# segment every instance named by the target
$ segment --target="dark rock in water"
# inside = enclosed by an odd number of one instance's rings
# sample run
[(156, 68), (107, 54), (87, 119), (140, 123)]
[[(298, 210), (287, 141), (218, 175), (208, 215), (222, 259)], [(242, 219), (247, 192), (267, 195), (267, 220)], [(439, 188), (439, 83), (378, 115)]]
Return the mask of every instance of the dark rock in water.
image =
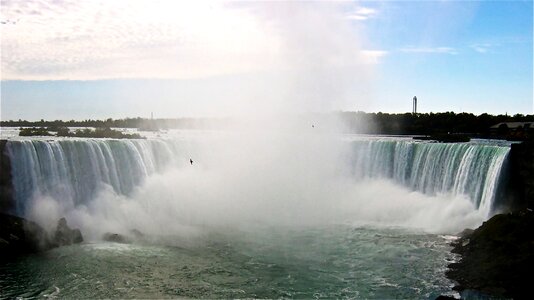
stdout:
[(120, 243), (126, 243), (124, 244), (131, 243), (131, 240), (127, 237), (123, 235), (115, 233), (105, 233), (102, 238), (103, 238), (104, 241)]
[(137, 239), (141, 239), (144, 238), (144, 234), (140, 231), (136, 229), (132, 229), (131, 231), (130, 229), (130, 233)]
[(443, 295), (438, 296), (435, 300), (457, 300), (456, 298), (449, 296)]
[(466, 238), (474, 232), (474, 230), (472, 229), (467, 228), (465, 229), (461, 232), (456, 235), (460, 237), (462, 238)]
[(527, 210), (510, 214), (502, 214), (492, 217), (469, 235), (457, 240), (452, 251), (461, 255), (461, 261), (449, 265), (449, 269), (445, 274), (459, 284), (453, 288), (461, 292), (472, 290), (496, 297), (516, 298), (521, 299), (530, 295), (532, 282), (532, 270), (534, 270), (534, 213)]
[(104, 241), (120, 243), (127, 243), (127, 244), (131, 243), (135, 241), (141, 241), (145, 240), (145, 235), (140, 231), (136, 229), (133, 229), (129, 231), (130, 235), (125, 235), (117, 233), (109, 233), (111, 232), (106, 233), (101, 237)]
[(84, 240), (79, 229), (73, 229), (69, 228), (65, 218), (60, 219), (55, 233), (51, 236), (41, 227), (37, 224), (20, 217), (2, 213), (0, 213), (0, 259), (9, 258), (20, 255), (48, 250), (59, 246), (68, 245), (75, 243), (80, 243)]
[(6, 150), (6, 140), (0, 140), (0, 212), (7, 213), (13, 210), (14, 206), (13, 197), (13, 187), (11, 175), (11, 163)]
[(71, 244), (83, 242), (83, 238), (81, 233), (79, 229), (72, 229), (68, 226), (65, 218), (61, 218), (58, 223), (53, 239), (53, 243), (57, 246), (71, 245)]
[(52, 248), (52, 244), (49, 239), (48, 235), (45, 230), (35, 223), (16, 216), (0, 213), (0, 258), (12, 257), (22, 254), (33, 253), (46, 250)]

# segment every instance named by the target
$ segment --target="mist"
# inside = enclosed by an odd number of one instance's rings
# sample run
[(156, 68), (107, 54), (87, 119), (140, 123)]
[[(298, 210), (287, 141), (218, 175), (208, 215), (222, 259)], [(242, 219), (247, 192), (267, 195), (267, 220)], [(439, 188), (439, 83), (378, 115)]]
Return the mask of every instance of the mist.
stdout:
[[(356, 179), (351, 174), (349, 143), (344, 142), (339, 136), (328, 133), (317, 133), (311, 127), (305, 132), (279, 132), (274, 130), (229, 132), (217, 132), (209, 134), (199, 134), (184, 141), (179, 164), (170, 166), (165, 172), (150, 176), (129, 195), (119, 195), (109, 186), (102, 184), (96, 197), (88, 203), (77, 205), (49, 197), (36, 197), (29, 212), (29, 217), (52, 230), (58, 218), (65, 216), (71, 225), (79, 227), (89, 240), (98, 240), (105, 232), (116, 232), (128, 235), (133, 228), (154, 237), (202, 235), (213, 231), (224, 230), (228, 232), (278, 227), (295, 229), (300, 228), (346, 224), (353, 226), (394, 226), (435, 233), (456, 233), (467, 227), (473, 227), (481, 223), (485, 217), (472, 203), (467, 196), (445, 194), (431, 196), (416, 192), (385, 179)], [(189, 165), (189, 157), (195, 162)]]
[[(251, 76), (245, 81), (228, 81), (214, 89), (209, 84), (196, 104), (195, 94), (172, 94), (177, 88), (161, 91), (150, 105), (169, 114), (180, 114), (181, 109), (189, 110), (189, 103), (197, 112), (212, 113), (214, 108), (240, 118), (229, 131), (215, 133), (185, 141), (180, 165), (170, 167), (163, 173), (152, 175), (128, 196), (116, 194), (111, 187), (102, 184), (96, 197), (89, 203), (77, 206), (48, 197), (36, 196), (28, 215), (50, 229), (59, 217), (66, 216), (70, 224), (80, 227), (90, 239), (99, 239), (106, 231), (126, 234), (133, 228), (152, 235), (184, 235), (226, 228), (241, 230), (269, 226), (302, 227), (345, 223), (416, 228), (432, 232), (453, 232), (479, 224), (483, 219), (467, 198), (448, 195), (429, 196), (414, 192), (386, 180), (356, 180), (350, 174), (350, 150), (337, 133), (344, 131), (338, 119), (324, 122), (310, 113), (330, 111), (348, 104), (363, 106), (368, 101), (372, 77), (372, 69), (361, 49), (357, 30), (345, 16), (346, 3), (257, 3), (240, 7), (256, 15), (263, 31), (277, 41), (265, 56), (256, 58), (269, 66), (262, 76)], [(356, 89), (361, 89), (361, 98), (347, 98)], [(167, 92), (172, 92), (164, 97), (168, 101), (161, 102), (156, 99)], [(134, 88), (131, 95), (140, 92)], [(195, 162), (189, 165), (189, 157)]]

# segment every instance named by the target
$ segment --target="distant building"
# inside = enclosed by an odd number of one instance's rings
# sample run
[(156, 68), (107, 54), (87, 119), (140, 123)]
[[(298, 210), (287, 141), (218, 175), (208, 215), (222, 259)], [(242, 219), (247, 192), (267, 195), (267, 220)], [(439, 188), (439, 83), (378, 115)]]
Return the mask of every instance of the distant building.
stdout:
[(534, 122), (501, 122), (490, 127), (490, 134), (495, 137), (499, 137), (509, 139), (523, 139), (534, 134)]
[(416, 114), (417, 112), (417, 98), (415, 95), (413, 98), (413, 114)]
[(533, 122), (502, 122), (497, 124), (490, 127), (491, 130), (498, 130), (500, 127), (501, 129), (505, 128), (510, 130), (525, 129), (529, 130), (530, 129), (534, 129)]

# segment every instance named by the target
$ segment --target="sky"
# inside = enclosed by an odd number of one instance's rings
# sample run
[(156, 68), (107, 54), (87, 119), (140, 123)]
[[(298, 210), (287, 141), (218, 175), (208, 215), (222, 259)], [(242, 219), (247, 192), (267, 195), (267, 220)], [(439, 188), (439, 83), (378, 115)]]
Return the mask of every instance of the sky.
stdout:
[(290, 113), (336, 111), (355, 111), (400, 113), (411, 112), (413, 95), (418, 97), (418, 112), (460, 112), (500, 114), (533, 114), (533, 1), (422, 1), (264, 2), (137, 0), (100, 1), (96, 0), (1, 0), (0, 36), (1, 46), (1, 119), (94, 119), (155, 116), (160, 118), (237, 116), (264, 113)]

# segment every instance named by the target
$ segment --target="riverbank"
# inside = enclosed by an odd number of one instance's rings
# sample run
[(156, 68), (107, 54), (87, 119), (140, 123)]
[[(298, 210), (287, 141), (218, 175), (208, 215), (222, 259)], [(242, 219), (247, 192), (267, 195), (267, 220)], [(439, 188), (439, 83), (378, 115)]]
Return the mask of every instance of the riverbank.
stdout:
[(517, 212), (496, 215), (484, 223), (477, 229), (465, 235), (455, 242), (452, 252), (461, 255), (461, 261), (450, 265), (446, 275), (458, 284), (453, 288), (461, 293), (475, 291), (493, 297), (521, 299), (531, 294), (531, 275), (534, 265), (534, 214), (530, 209)]

